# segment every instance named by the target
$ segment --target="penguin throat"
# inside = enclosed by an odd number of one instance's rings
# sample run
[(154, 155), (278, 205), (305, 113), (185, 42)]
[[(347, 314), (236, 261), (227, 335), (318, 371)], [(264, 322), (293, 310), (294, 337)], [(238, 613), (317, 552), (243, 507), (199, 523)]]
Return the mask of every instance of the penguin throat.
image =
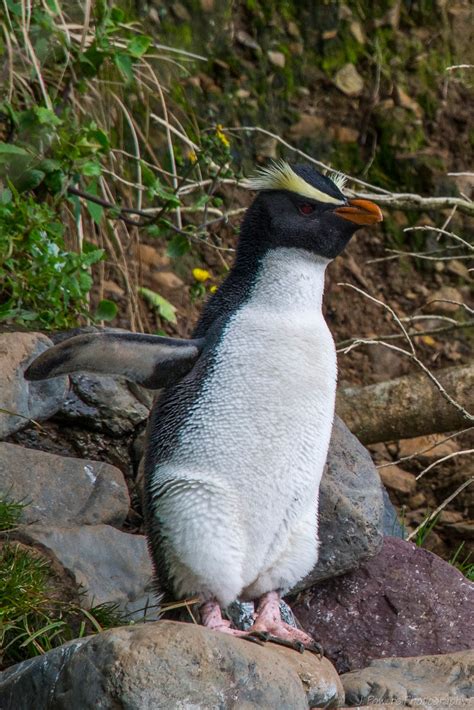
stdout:
[(325, 270), (330, 260), (298, 248), (280, 248), (268, 250), (262, 258), (250, 299), (252, 303), (258, 302), (270, 310), (294, 310), (299, 312), (321, 310), (323, 294)]

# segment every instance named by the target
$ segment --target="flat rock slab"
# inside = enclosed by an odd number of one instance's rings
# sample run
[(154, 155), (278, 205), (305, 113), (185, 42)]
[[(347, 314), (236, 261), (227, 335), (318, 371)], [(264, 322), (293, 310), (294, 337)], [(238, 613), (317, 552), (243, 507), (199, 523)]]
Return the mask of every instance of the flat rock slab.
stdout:
[(0, 439), (4, 439), (11, 434), (27, 426), (31, 419), (41, 421), (50, 417), (59, 409), (66, 395), (68, 388), (68, 381), (66, 377), (58, 377), (53, 379), (36, 382), (27, 382), (23, 376), (24, 371), (32, 360), (53, 344), (51, 340), (40, 333), (16, 332), (0, 333), (0, 408), (7, 411), (0, 411)]
[(319, 528), (320, 549), (318, 563), (309, 575), (297, 585), (296, 590), (308, 588), (316, 582), (330, 578), (356, 568), (363, 561), (373, 556), (380, 550), (383, 538), (384, 510), (383, 488), (377, 471), (368, 452), (336, 415), (334, 423), (326, 468), (322, 479), (320, 493)]
[(146, 618), (156, 618), (156, 601), (152, 588), (152, 566), (144, 536), (125, 533), (107, 525), (96, 525), (71, 528), (30, 526), (19, 529), (14, 535), (22, 542), (38, 548), (52, 557), (72, 576), (76, 585), (84, 587), (85, 593), (81, 600), (82, 605), (87, 608), (108, 602), (116, 603), (133, 618), (143, 619), (147, 610)]
[(5, 710), (108, 710), (121, 707), (130, 710), (209, 710), (229, 708), (271, 710), (286, 708), (293, 710), (306, 710), (310, 707), (335, 707), (343, 702), (342, 686), (335, 670), (329, 662), (308, 652), (301, 653), (268, 643), (264, 647), (192, 624), (163, 621), (154, 623), (114, 629), (95, 636), (69, 643), (42, 656), (19, 664), (0, 675), (0, 707)]
[(367, 668), (345, 674), (341, 677), (346, 692), (346, 702), (348, 706), (372, 705), (372, 703), (400, 703), (422, 708), (435, 707), (442, 708), (473, 707), (474, 689), (473, 685), (474, 671), (474, 650), (449, 654), (402, 658), (391, 658), (374, 660)]
[(447, 653), (469, 649), (474, 645), (474, 616), (472, 612), (474, 597), (474, 586), (457, 569), (434, 554), (398, 538), (386, 538), (381, 552), (358, 570), (338, 578), (324, 582), (299, 595), (292, 609), (305, 630), (321, 642), (327, 655), (341, 673), (367, 666), (373, 659), (392, 656), (416, 656)]
[(51, 524), (63, 526), (105, 523), (120, 526), (126, 518), (130, 503), (127, 487), (123, 475), (119, 469), (107, 463), (60, 456), (3, 442), (0, 442), (0, 493), (15, 501), (24, 501), (29, 504), (24, 508), (22, 522), (29, 523)]

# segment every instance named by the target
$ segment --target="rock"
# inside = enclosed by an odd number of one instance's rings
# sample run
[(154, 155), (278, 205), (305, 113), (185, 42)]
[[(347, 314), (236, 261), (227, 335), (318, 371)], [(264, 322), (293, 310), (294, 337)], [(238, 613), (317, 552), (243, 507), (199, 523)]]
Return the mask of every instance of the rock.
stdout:
[(343, 675), (341, 679), (346, 693), (346, 704), (350, 706), (370, 704), (371, 709), (374, 702), (400, 702), (411, 707), (431, 708), (472, 707), (468, 699), (472, 697), (472, 680), (474, 676), (474, 650), (442, 655), (428, 655), (416, 657), (381, 659), (372, 661), (369, 667)]
[(333, 133), (334, 137), (338, 142), (343, 143), (356, 143), (359, 137), (359, 131), (353, 128), (348, 127), (340, 125), (336, 125), (333, 129)]
[(299, 140), (305, 138), (310, 138), (320, 133), (324, 128), (325, 122), (322, 117), (304, 113), (300, 115), (298, 122), (292, 125), (289, 130), (290, 136), (293, 140)]
[(237, 31), (235, 36), (238, 43), (247, 48), (255, 50), (256, 53), (260, 54), (262, 50), (260, 46), (248, 33), (243, 30)]
[(397, 512), (389, 497), (388, 493), (384, 487), (382, 487), (383, 498), (384, 502), (383, 523), (383, 535), (389, 537), (397, 537), (405, 540), (406, 535), (404, 527), (399, 521)]
[(438, 313), (450, 315), (454, 314), (461, 308), (460, 304), (463, 303), (463, 294), (457, 289), (450, 286), (443, 286), (431, 295), (430, 301), (426, 308), (427, 311), (431, 313)]
[(28, 365), (33, 359), (52, 345), (51, 339), (39, 333), (17, 332), (0, 333), (0, 408), (7, 411), (0, 411), (0, 440), (28, 425), (31, 419), (41, 421), (50, 417), (59, 409), (68, 389), (67, 377), (59, 377), (48, 380), (33, 382), (29, 382), (24, 379), (23, 374)]
[(307, 588), (316, 582), (338, 575), (355, 568), (363, 561), (376, 554), (381, 547), (383, 535), (383, 515), (384, 507), (382, 487), (378, 473), (368, 452), (336, 415), (334, 423), (326, 468), (322, 479), (320, 492), (319, 529), (320, 549), (318, 562), (310, 574), (296, 586), (298, 590)]
[(383, 484), (388, 488), (402, 494), (409, 495), (415, 492), (416, 486), (416, 479), (415, 475), (402, 469), (396, 465), (392, 464), (378, 469)]
[(454, 439), (447, 439), (446, 434), (432, 434), (424, 436), (416, 437), (409, 439), (403, 439), (398, 442), (398, 457), (403, 458), (403, 457), (416, 455), (420, 459), (432, 460), (437, 459), (455, 452), (459, 450), (459, 446)]
[(334, 78), (334, 83), (341, 92), (350, 97), (359, 95), (362, 93), (364, 86), (364, 81), (353, 64), (347, 63), (337, 72)]
[(305, 630), (321, 642), (327, 655), (340, 672), (363, 668), (374, 659), (389, 656), (409, 656), (447, 653), (469, 649), (474, 639), (474, 618), (472, 614), (474, 587), (456, 568), (426, 550), (399, 539), (386, 537), (380, 553), (354, 572), (318, 585), (300, 595), (291, 608)]
[(146, 421), (149, 415), (149, 407), (135, 397), (124, 378), (89, 374), (75, 374), (70, 377), (72, 390), (63, 403), (56, 417), (96, 431), (104, 431), (115, 437), (121, 437), (125, 434), (133, 432), (138, 426)]
[(400, 87), (398, 86), (395, 90), (398, 102), (402, 107), (410, 110), (414, 113), (417, 119), (421, 120), (423, 116), (423, 111), (420, 105), (412, 98)]
[(160, 289), (162, 288), (174, 290), (173, 289), (183, 288), (185, 285), (183, 280), (173, 272), (169, 271), (154, 271), (151, 275), (151, 279), (153, 287)]
[(141, 620), (144, 616), (144, 609), (147, 608), (147, 618), (156, 618), (156, 599), (153, 594), (152, 585), (152, 566), (144, 536), (125, 533), (107, 525), (99, 525), (69, 528), (61, 527), (42, 527), (34, 525), (20, 528), (14, 535), (22, 543), (37, 547), (60, 563), (65, 570), (71, 575), (77, 585), (82, 585), (85, 589), (85, 593), (81, 600), (82, 605), (87, 608), (108, 602), (116, 603), (133, 618)]
[(270, 63), (279, 68), (285, 68), (286, 58), (283, 52), (277, 51), (273, 51), (269, 50), (267, 53)]
[(333, 707), (343, 701), (342, 687), (334, 669), (328, 661), (309, 653), (299, 654), (292, 650), (270, 644), (263, 647), (195, 625), (161, 620), (155, 623), (114, 629), (95, 636), (70, 642), (44, 655), (14, 666), (0, 675), (0, 706), (5, 710), (60, 710), (106, 710), (117, 707), (135, 710), (233, 708), (271, 710), (286, 708), (305, 710), (309, 707)]
[(115, 466), (102, 462), (60, 456), (3, 442), (0, 445), (0, 493), (15, 501), (24, 501), (29, 504), (23, 510), (22, 522), (29, 523), (39, 522), (43, 524), (49, 523), (62, 526), (107, 524), (120, 526), (126, 518), (130, 504), (128, 492), (123, 475)]
[(360, 44), (365, 44), (366, 39), (364, 31), (360, 22), (355, 20), (350, 22), (349, 29), (351, 33), (356, 40)]
[(452, 259), (447, 264), (447, 270), (451, 273), (458, 276), (467, 281), (471, 278), (469, 270), (467, 266), (461, 261), (457, 259)]

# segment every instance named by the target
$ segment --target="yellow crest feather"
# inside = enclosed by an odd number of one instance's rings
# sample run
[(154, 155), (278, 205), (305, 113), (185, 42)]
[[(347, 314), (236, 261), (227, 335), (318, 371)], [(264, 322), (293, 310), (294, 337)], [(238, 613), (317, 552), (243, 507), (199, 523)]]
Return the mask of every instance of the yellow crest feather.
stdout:
[[(339, 204), (343, 204), (343, 200), (339, 199), (328, 194), (311, 185), (293, 171), (290, 164), (283, 160), (275, 161), (269, 166), (264, 168), (260, 168), (254, 176), (245, 180), (242, 184), (245, 188), (258, 191), (263, 190), (286, 190), (307, 198), (326, 203)], [(329, 176), (338, 188), (342, 189), (344, 185), (345, 177), (339, 173)]]

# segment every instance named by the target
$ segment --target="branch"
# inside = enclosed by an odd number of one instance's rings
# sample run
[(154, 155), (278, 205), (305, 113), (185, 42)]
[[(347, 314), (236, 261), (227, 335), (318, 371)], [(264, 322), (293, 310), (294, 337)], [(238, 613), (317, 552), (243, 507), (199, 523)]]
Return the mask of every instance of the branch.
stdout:
[(462, 198), (454, 197), (423, 197), (417, 194), (405, 193), (377, 194), (356, 192), (355, 197), (376, 201), (380, 205), (390, 208), (399, 209), (428, 210), (442, 210), (455, 207), (466, 214), (474, 215), (474, 202)]
[[(352, 432), (365, 444), (409, 438), (435, 433), (442, 433), (464, 428), (474, 420), (474, 416), (467, 411), (474, 405), (474, 364), (444, 369), (437, 372), (436, 385), (438, 389), (446, 394), (450, 392), (449, 401), (439, 395), (433, 384), (422, 374), (414, 374), (367, 386), (343, 388), (337, 392), (336, 412), (346, 423)], [(450, 406), (454, 400), (457, 406)]]

